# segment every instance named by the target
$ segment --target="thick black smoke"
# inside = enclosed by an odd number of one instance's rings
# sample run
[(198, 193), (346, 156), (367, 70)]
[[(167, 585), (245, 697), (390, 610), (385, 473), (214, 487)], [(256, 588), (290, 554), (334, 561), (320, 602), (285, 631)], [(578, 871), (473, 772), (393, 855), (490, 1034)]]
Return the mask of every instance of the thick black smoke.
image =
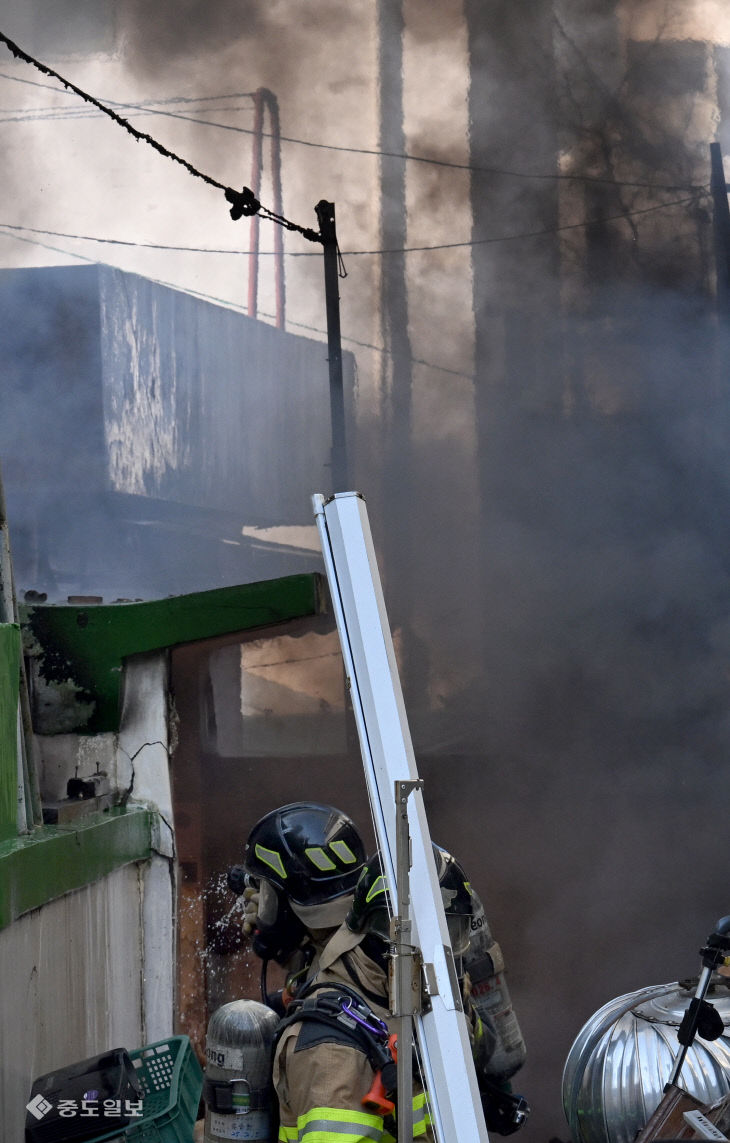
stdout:
[[(464, 861), (506, 953), (514, 999), (528, 1044), (528, 1064), (514, 1083), (535, 1105), (525, 1143), (567, 1134), (560, 1104), (560, 1075), (572, 1038), (597, 1007), (622, 992), (692, 973), (700, 943), (729, 906), (724, 869), (730, 642), (727, 328), (716, 316), (708, 143), (728, 129), (726, 52), (689, 30), (687, 5), (649, 5), (533, 0), (440, 5), (430, 18), (405, 6), (199, 3), (143, 5), (127, 0), (117, 10), (120, 49), (131, 82), (207, 94), (269, 86), (278, 95), (286, 134), (463, 160), (468, 138), (472, 177), (391, 157), (377, 161), (323, 151), (284, 149), (285, 211), (306, 224), (319, 197), (336, 200), (343, 247), (401, 249), (431, 219), (430, 241), (474, 241), (469, 270), (452, 255), (395, 254), (378, 262), (351, 259), (342, 292), (346, 335), (386, 346), (383, 356), (358, 348), (357, 412), (350, 441), (355, 483), (367, 496), (393, 623), (404, 651), (404, 682), (434, 835)], [(215, 172), (248, 170), (250, 141), (190, 124), (188, 139)], [(321, 266), (288, 263), (291, 315), (322, 325)], [(420, 61), (433, 62), (434, 44), (470, 71), (462, 99), (433, 78), (429, 98), (413, 99)], [(221, 572), (200, 565), (200, 590)]]

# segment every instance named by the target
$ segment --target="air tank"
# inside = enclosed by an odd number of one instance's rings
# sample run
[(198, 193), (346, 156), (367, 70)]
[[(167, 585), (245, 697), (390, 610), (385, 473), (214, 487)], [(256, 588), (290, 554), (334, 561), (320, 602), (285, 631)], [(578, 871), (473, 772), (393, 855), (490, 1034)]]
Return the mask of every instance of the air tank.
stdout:
[[(679, 1048), (677, 1029), (698, 985), (696, 979), (647, 987), (618, 997), (599, 1009), (581, 1029), (570, 1050), (563, 1073), (562, 1088), (563, 1104), (573, 1143), (631, 1143), (659, 1104)], [(714, 976), (706, 998), (721, 1015), (725, 1031), (721, 1037), (709, 1043), (697, 1036), (687, 1055), (677, 1080), (678, 1086), (703, 1103), (710, 1103), (730, 1093), (730, 987)]]
[(271, 1132), (272, 1087), (271, 1074), (274, 1035), (280, 1019), (273, 1010), (253, 1000), (240, 999), (223, 1005), (212, 1014), (207, 1029), (205, 1079), (203, 1093), (206, 1105), (204, 1143), (217, 1143), (229, 1140), (269, 1141)]
[(471, 999), (476, 1011), (495, 1036), (495, 1045), (485, 1070), (486, 1074), (503, 1081), (514, 1075), (524, 1064), (526, 1057), (525, 1042), (512, 1003), (505, 976), (505, 967), (501, 948), (492, 935), (481, 901), (472, 887), (472, 916), (469, 948), (464, 958), (464, 966), (469, 975), (471, 983)]

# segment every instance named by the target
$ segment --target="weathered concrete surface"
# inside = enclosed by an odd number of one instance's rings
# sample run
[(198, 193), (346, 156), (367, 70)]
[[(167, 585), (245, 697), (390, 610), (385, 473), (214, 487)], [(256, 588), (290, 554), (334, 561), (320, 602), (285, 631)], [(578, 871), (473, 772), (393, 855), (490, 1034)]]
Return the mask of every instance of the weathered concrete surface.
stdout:
[(78, 1061), (114, 1047), (139, 1047), (145, 1040), (142, 1006), (144, 954), (141, 936), (142, 892), (140, 867), (130, 864), (88, 887), (65, 896), (22, 917), (0, 933), (0, 969), (4, 999), (0, 1011), (0, 1137), (8, 1141), (23, 1139), (25, 1109), (33, 1079), (55, 1068)]

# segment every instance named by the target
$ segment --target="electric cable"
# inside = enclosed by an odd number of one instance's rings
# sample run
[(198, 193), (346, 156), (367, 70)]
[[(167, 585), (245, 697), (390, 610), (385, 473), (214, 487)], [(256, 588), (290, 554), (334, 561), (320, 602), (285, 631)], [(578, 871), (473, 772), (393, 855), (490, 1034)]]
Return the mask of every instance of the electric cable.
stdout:
[[(223, 93), (210, 96), (174, 96), (161, 99), (145, 99), (134, 105), (144, 107), (151, 104), (180, 103), (193, 103), (213, 101), (220, 99), (228, 99), (249, 98), (255, 96), (255, 91), (249, 92)], [(55, 85), (47, 84), (25, 78), (0, 71), (0, 78), (54, 92), (63, 95), (67, 94)]]
[[(103, 118), (101, 114), (91, 109), (68, 107), (55, 108), (52, 112), (42, 108), (17, 109), (0, 109), (0, 123), (8, 124), (46, 122), (53, 123)], [(135, 103), (121, 103), (114, 101), (108, 101), (108, 105), (120, 110), (124, 110), (135, 117), (161, 115), (179, 118), (176, 114), (152, 106), (148, 107)], [(240, 105), (215, 107), (216, 112), (253, 112), (253, 108)]]
[(163, 156), (179, 164), (193, 176), (218, 189), (223, 190), (226, 199), (231, 205), (230, 214), (233, 219), (258, 214), (275, 222), (285, 229), (298, 233), (311, 242), (322, 243), (322, 237), (311, 228), (302, 227), (265, 207), (257, 200), (250, 189), (245, 186), (242, 191), (236, 191), (203, 172), (149, 135), (139, 131), (115, 111), (27, 53), (7, 36), (0, 32), (0, 42), (4, 43), (15, 57), (38, 69), (42, 73), (59, 81), (65, 87), (96, 108), (121, 126), (137, 140), (145, 142)]
[[(183, 291), (201, 300), (225, 307), (241, 313), (247, 313), (247, 307), (243, 304), (202, 291), (158, 278), (148, 278), (149, 281), (166, 288)], [(124, 270), (110, 263), (103, 262), (42, 241), (36, 238), (25, 238), (16, 231), (20, 228), (12, 228), (12, 232), (6, 235), (23, 243), (76, 259), (90, 265), (102, 265), (111, 269)], [(436, 371), (471, 381), (475, 381), (475, 374), (453, 369), (420, 358), (410, 357), (411, 363)], [(392, 356), (392, 352), (384, 346), (380, 346), (342, 334), (342, 341), (383, 355)], [(287, 327), (292, 327), (321, 335), (323, 339), (328, 335), (325, 329), (287, 317)], [(260, 316), (274, 321), (277, 315), (260, 310)], [(6, 224), (0, 222), (0, 232), (6, 228)], [(42, 232), (50, 235), (54, 232)]]
[[(107, 105), (117, 108), (127, 108), (145, 112), (155, 113), (158, 107), (178, 105), (188, 105), (217, 102), (221, 100), (254, 99), (256, 92), (235, 92), (201, 96), (185, 96), (181, 95), (122, 102), (111, 100), (106, 101)], [(0, 108), (0, 114), (20, 116), (45, 112), (51, 120), (75, 109), (71, 106), (51, 106), (46, 105), (37, 107)], [(6, 73), (0, 71), (0, 78), (11, 79), (54, 92), (64, 97), (71, 97), (73, 93), (63, 91), (55, 86), (10, 76)], [(254, 111), (252, 105), (229, 108), (215, 108), (214, 110)], [(98, 116), (102, 114), (96, 111), (77, 108), (80, 114)]]
[(692, 204), (710, 196), (710, 188), (698, 188), (701, 192), (683, 199), (672, 200), (648, 207), (563, 225), (510, 235), (493, 236), (481, 239), (473, 239), (466, 241), (387, 249), (363, 250), (346, 250), (341, 253), (351, 256), (362, 255), (377, 255), (411, 253), (481, 246), (547, 236), (577, 229), (582, 229), (614, 221), (619, 221), (672, 207)]
[(16, 230), (36, 234), (79, 241), (85, 241), (108, 245), (116, 245), (140, 249), (146, 249), (185, 253), (200, 253), (237, 256), (249, 256), (254, 253), (265, 255), (275, 255), (276, 251), (254, 251), (234, 249), (186, 246), (148, 242), (143, 242), (70, 233), (10, 224), (0, 221), (0, 228), (12, 231)]
[[(710, 190), (707, 186), (700, 193), (638, 209), (543, 229), (508, 235), (497, 235), (481, 239), (473, 239), (455, 242), (383, 249), (340, 251), (343, 256), (376, 256), (390, 254), (416, 253), (458, 248), (467, 248), (546, 236), (644, 215), (657, 211), (697, 203), (710, 196)], [(185, 253), (199, 253), (236, 256), (249, 256), (255, 253), (261, 256), (275, 256), (277, 251), (258, 251), (188, 246), (125, 240), (55, 231), (0, 222), (0, 228), (11, 231), (20, 231), (52, 237), (145, 249), (151, 249)], [(286, 257), (319, 257), (319, 252), (284, 251)], [(281, 217), (271, 212), (266, 212), (277, 223)], [(286, 219), (280, 223), (286, 226)]]
[[(404, 152), (387, 151), (376, 148), (355, 147), (312, 141), (292, 136), (280, 135), (276, 137), (281, 142), (311, 148), (419, 163), (479, 174), (538, 181), (575, 182), (660, 191), (686, 191), (702, 189), (694, 184), (669, 184), (641, 181), (621, 180), (601, 176), (552, 172), (546, 173), (519, 171), (506, 168), (459, 162)], [(151, 100), (132, 105), (139, 113), (157, 114), (237, 133), (252, 135), (257, 134), (253, 129), (229, 124), (223, 124), (181, 113), (152, 109), (147, 106)], [(253, 93), (240, 93), (236, 95), (204, 98), (236, 98)], [(270, 132), (261, 132), (263, 138), (273, 138)], [(0, 73), (0, 78), (17, 79), (4, 73)], [(59, 90), (48, 85), (37, 84), (52, 90)], [(28, 83), (33, 81), (19, 80)]]
[[(119, 240), (92, 238), (86, 236), (68, 235), (58, 232), (15, 226), (0, 222), (0, 231), (21, 242), (77, 259), (89, 264), (101, 264), (113, 269), (122, 269), (112, 265), (42, 241), (37, 238), (27, 238), (18, 232), (25, 231), (30, 233), (130, 246), (135, 247), (197, 253), (212, 253), (248, 255), (250, 251), (213, 250), (204, 248), (165, 246), (127, 242)], [(155, 277), (148, 279), (160, 286), (186, 292), (195, 297), (243, 313), (247, 313), (247, 307), (235, 301)], [(409, 356), (409, 363), (469, 381), (476, 381), (476, 373), (450, 368), (425, 359)], [(342, 342), (391, 357), (393, 352), (387, 348), (342, 334)], [(326, 337), (327, 330), (287, 317), (287, 325)], [(259, 316), (275, 320), (277, 315), (261, 311)]]

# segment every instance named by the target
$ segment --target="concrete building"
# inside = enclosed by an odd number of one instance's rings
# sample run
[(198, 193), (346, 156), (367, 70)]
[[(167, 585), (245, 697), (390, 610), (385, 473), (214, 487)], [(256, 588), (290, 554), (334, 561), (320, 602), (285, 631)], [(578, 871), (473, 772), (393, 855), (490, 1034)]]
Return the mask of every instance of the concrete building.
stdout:
[[(190, 754), (190, 743), (181, 728), (172, 677), (179, 696), (199, 685), (198, 672), (188, 673), (175, 657), (202, 662), (194, 646), (275, 643), (327, 625), (317, 577), (299, 576), (272, 582), (140, 604), (37, 605), (22, 612), (22, 628), (28, 673), (21, 672), (21, 637), (18, 623), (0, 623), (0, 788), (2, 809), (0, 847), (0, 961), (3, 978), (3, 1002), (0, 1012), (2, 1138), (21, 1138), (32, 1080), (46, 1073), (121, 1046), (133, 1051), (179, 1032), (188, 1032), (202, 1058), (206, 1016), (222, 995), (206, 946), (206, 934), (221, 914), (206, 905), (200, 880), (210, 875), (210, 858), (199, 865), (201, 844), (224, 864), (234, 860), (241, 835), (218, 822), (213, 836), (205, 821), (218, 811), (209, 796), (202, 795), (193, 816), (185, 796), (185, 770), (178, 775), (176, 759)], [(258, 781), (234, 820), (244, 829), (272, 793), (271, 783)], [(37, 734), (21, 723), (28, 699)], [(253, 986), (226, 992), (225, 999), (257, 992)], [(310, 712), (319, 710), (316, 692), (311, 694)]]
[[(311, 567), (317, 545), (309, 500), (313, 491), (330, 492), (330, 395), (326, 348), (319, 343), (105, 265), (0, 271), (0, 323), (6, 355), (0, 445), (9, 515), (14, 521), (14, 559), (18, 583), (62, 601), (69, 594), (100, 594), (106, 598), (149, 598), (277, 576)], [(352, 414), (353, 357), (344, 353), (345, 405)]]

